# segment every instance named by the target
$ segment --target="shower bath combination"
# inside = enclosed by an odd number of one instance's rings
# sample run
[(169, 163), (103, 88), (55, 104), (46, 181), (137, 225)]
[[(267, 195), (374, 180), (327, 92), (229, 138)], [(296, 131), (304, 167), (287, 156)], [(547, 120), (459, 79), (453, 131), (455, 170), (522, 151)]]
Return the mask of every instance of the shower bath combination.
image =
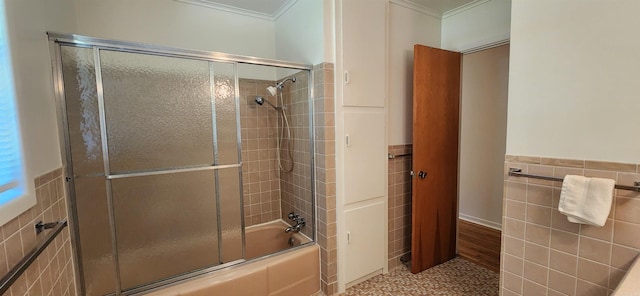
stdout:
[[(266, 88), (270, 95), (276, 98), (276, 105), (261, 96), (256, 96), (255, 101), (258, 105), (262, 106), (265, 102), (273, 108), (278, 114), (278, 127), (281, 129), (277, 136), (278, 163), (280, 171), (287, 173), (293, 171), (292, 140), (291, 131), (285, 109), (282, 91), (284, 85), (287, 81), (296, 82), (296, 77), (291, 77), (279, 82), (274, 86), (269, 86)], [(285, 131), (286, 133), (286, 158), (290, 165), (287, 167), (284, 163), (282, 157), (283, 142), (285, 137)], [(281, 95), (279, 100), (280, 106), (277, 106), (278, 102), (278, 93)]]
[[(70, 225), (79, 294), (90, 296), (115, 295), (138, 295), (206, 274), (219, 280), (224, 272), (233, 267), (235, 271), (255, 263), (265, 270), (263, 262), (256, 259), (274, 255), (278, 263), (298, 259), (294, 249), (315, 248), (315, 201), (312, 84), (313, 66), (283, 61), (259, 60), (253, 58), (64, 34), (49, 33), (56, 100), (66, 174), (65, 192), (68, 196)], [(298, 212), (306, 221), (299, 231), (283, 232), (288, 226), (281, 213)], [(266, 75), (279, 71), (291, 72), (297, 79), (291, 101), (288, 96), (293, 78), (276, 80)], [(283, 157), (282, 168), (273, 173), (273, 163), (261, 157), (276, 153)], [(263, 112), (246, 108), (258, 93), (265, 97), (254, 101), (267, 107)], [(293, 165), (287, 162), (287, 147), (296, 148), (300, 155), (292, 158)], [(302, 271), (296, 273), (318, 285), (320, 276), (308, 276)], [(277, 132), (279, 152), (273, 140), (262, 137)], [(269, 127), (253, 124), (259, 122), (273, 125)], [(293, 166), (297, 175), (280, 172), (291, 171)], [(242, 272), (248, 276), (255, 274), (251, 270)], [(291, 266), (307, 266), (311, 263), (295, 264)], [(317, 251), (310, 261), (317, 261)]]

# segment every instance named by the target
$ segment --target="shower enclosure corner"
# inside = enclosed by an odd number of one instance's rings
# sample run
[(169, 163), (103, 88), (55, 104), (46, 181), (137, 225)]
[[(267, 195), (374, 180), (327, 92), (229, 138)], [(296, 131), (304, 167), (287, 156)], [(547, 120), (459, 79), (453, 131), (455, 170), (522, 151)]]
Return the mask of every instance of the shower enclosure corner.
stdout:
[[(75, 252), (82, 295), (130, 295), (247, 261), (245, 231), (250, 225), (274, 222), (295, 227), (286, 217), (290, 211), (306, 217), (307, 224), (298, 231), (314, 240), (315, 234), (313, 147), (312, 72), (308, 65), (208, 52), (177, 49), (55, 33), (49, 33), (66, 166)], [(260, 95), (273, 109), (255, 102)]]

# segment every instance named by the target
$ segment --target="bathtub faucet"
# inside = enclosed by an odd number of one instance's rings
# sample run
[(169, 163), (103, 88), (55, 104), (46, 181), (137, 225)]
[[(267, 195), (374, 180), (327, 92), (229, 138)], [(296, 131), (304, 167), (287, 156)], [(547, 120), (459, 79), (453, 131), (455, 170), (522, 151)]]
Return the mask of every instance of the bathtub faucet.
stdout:
[(302, 227), (306, 225), (306, 221), (303, 217), (299, 217), (299, 215), (292, 212), (288, 214), (288, 218), (293, 221), (297, 223), (296, 224), (285, 229), (285, 233), (295, 232), (299, 232), (300, 231)]

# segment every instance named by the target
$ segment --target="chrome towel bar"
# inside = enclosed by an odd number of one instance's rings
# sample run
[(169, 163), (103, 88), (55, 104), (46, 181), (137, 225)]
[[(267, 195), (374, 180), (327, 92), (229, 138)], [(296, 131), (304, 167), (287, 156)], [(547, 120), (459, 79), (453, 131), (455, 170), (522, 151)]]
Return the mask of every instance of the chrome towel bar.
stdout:
[[(508, 176), (523, 177), (546, 180), (550, 181), (563, 182), (563, 178), (552, 177), (532, 174), (522, 173), (522, 170), (518, 168), (509, 168)], [(638, 192), (640, 192), (640, 181), (635, 181), (633, 186), (624, 185), (620, 185), (616, 184), (614, 189), (628, 190)]]
[[(56, 224), (50, 234), (42, 241), (30, 252), (21, 260), (17, 264), (17, 265), (8, 272), (0, 281), (0, 295), (4, 295), (4, 293), (8, 291), (11, 286), (27, 269), (38, 257), (57, 236), (61, 232), (63, 228), (67, 226), (67, 221), (58, 221), (60, 222), (47, 223), (42, 225), (45, 229), (49, 229), (44, 225), (51, 225)], [(37, 229), (40, 225), (36, 225)]]
[(412, 154), (413, 153), (398, 154), (398, 155), (390, 153), (388, 153), (388, 159), (393, 159), (398, 157), (411, 156)]

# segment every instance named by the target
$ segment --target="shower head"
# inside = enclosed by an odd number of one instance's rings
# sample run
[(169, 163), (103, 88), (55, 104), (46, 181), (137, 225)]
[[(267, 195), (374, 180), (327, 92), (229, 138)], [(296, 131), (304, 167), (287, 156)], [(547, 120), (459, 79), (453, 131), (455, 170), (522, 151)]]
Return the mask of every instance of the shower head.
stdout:
[(277, 88), (273, 86), (269, 86), (268, 85), (267, 90), (271, 96), (276, 96), (277, 92)]
[(279, 82), (274, 86), (269, 86), (268, 85), (267, 90), (271, 96), (276, 96), (277, 92), (277, 90), (282, 90), (283, 86), (284, 86), (285, 82), (290, 81), (295, 83), (297, 78), (293, 77), (292, 78), (288, 78), (280, 82)]
[(263, 97), (261, 96), (256, 96), (254, 100), (258, 105), (262, 106), (265, 102), (272, 107), (277, 110), (280, 108), (274, 105)]

